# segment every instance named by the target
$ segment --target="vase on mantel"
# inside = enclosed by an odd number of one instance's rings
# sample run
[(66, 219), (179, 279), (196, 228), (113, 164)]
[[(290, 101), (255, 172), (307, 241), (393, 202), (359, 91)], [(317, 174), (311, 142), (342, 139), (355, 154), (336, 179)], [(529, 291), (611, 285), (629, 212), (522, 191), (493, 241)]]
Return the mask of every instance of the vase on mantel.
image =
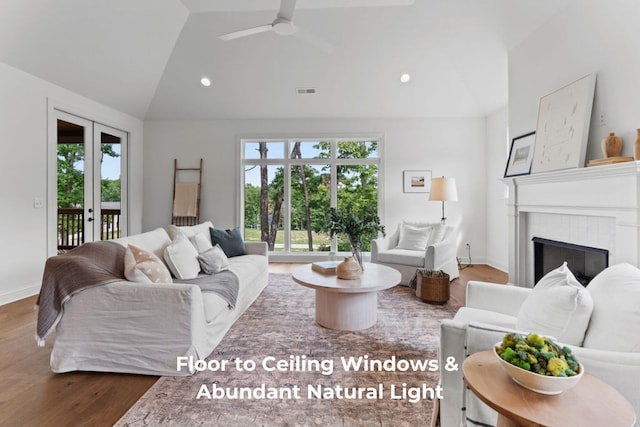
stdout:
[(640, 128), (638, 129), (637, 130), (637, 137), (635, 142), (634, 153), (634, 160), (640, 160)]
[(601, 143), (602, 145), (602, 151), (605, 158), (616, 157), (620, 156), (622, 148), (622, 137), (615, 135), (615, 132), (610, 132), (608, 136), (603, 139)]
[(337, 278), (342, 279), (355, 279), (359, 278), (362, 274), (362, 270), (359, 263), (353, 256), (348, 256), (350, 257), (345, 257), (343, 262), (339, 263), (336, 268), (336, 274)]

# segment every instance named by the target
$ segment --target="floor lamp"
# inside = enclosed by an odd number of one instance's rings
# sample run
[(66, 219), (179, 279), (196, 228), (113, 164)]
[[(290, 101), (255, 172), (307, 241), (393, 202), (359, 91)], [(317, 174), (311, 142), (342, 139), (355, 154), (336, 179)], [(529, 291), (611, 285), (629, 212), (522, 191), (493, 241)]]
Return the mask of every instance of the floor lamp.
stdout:
[(440, 177), (432, 178), (429, 199), (431, 201), (442, 201), (442, 223), (445, 223), (446, 219), (445, 214), (445, 201), (458, 201), (458, 198), (455, 178), (445, 178), (444, 176)]

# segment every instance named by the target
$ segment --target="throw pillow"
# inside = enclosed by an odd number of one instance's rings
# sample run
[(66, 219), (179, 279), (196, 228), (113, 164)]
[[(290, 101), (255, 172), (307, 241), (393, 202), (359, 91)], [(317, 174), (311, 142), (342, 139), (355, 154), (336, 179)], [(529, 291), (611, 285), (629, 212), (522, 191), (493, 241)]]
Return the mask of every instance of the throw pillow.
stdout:
[(198, 258), (202, 271), (207, 274), (213, 274), (228, 269), (229, 261), (223, 250), (221, 249), (220, 245), (216, 244), (216, 245), (205, 251), (199, 254)]
[(407, 224), (402, 224), (400, 229), (399, 240), (396, 248), (417, 251), (423, 251), (426, 249), (430, 234), (431, 234), (431, 226), (420, 227)]
[(640, 323), (640, 312), (638, 308), (640, 300), (640, 270), (631, 264), (621, 262), (602, 271), (589, 283), (587, 290), (595, 302), (588, 331), (584, 341), (584, 347), (596, 349), (623, 352), (640, 352), (640, 336), (634, 328)]
[(178, 234), (175, 240), (164, 249), (164, 259), (173, 275), (180, 280), (186, 280), (196, 278), (200, 270), (200, 265), (198, 261), (198, 253), (194, 247), (183, 234)]
[(213, 227), (212, 221), (206, 221), (202, 223), (192, 226), (182, 226), (170, 225), (166, 227), (166, 230), (172, 240), (176, 240), (175, 239), (179, 233), (184, 234), (188, 238), (192, 237), (197, 234), (202, 233), (207, 235), (209, 228)]
[(236, 228), (232, 230), (223, 230), (214, 228), (210, 228), (210, 232), (212, 244), (214, 245), (219, 244), (227, 257), (232, 257), (246, 254), (246, 248), (241, 234), (239, 228)]
[(593, 300), (589, 292), (577, 281), (565, 262), (563, 265), (545, 275), (536, 285), (527, 297), (521, 307), (516, 320), (516, 329), (552, 337), (563, 343), (581, 346), (584, 339), (594, 305)]
[(162, 261), (157, 256), (150, 252), (141, 249), (132, 245), (128, 245), (125, 251), (124, 264), (124, 271), (126, 279), (133, 282), (148, 283), (172, 283), (171, 275), (169, 271)]
[(189, 240), (199, 254), (200, 254), (212, 248), (213, 246), (210, 240), (209, 233), (205, 234), (199, 233), (189, 238)]

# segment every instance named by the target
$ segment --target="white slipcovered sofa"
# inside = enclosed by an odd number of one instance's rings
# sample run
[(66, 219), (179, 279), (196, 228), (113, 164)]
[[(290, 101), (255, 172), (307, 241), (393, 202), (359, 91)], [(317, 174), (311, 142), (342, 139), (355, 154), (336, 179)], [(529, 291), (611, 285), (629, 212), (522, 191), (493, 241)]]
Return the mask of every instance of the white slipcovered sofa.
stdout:
[[(508, 332), (536, 332), (557, 338), (558, 342), (568, 345), (588, 372), (614, 387), (629, 400), (636, 412), (640, 413), (640, 332), (637, 327), (640, 322), (640, 270), (628, 264), (617, 264), (601, 272), (586, 288), (580, 289), (577, 281), (570, 285), (557, 280), (565, 271), (560, 269), (553, 271), (556, 281), (538, 290), (544, 278), (533, 288), (470, 281), (467, 286), (466, 306), (460, 309), (452, 320), (445, 320), (441, 322), (440, 377), (444, 397), (440, 403), (440, 421), (442, 427), (453, 427), (483, 425), (496, 426), (497, 414), (463, 387), (461, 364), (469, 354), (490, 349)], [(451, 372), (441, 368), (447, 357), (455, 357), (461, 368)]]
[[(179, 283), (139, 283), (123, 280), (89, 288), (75, 294), (64, 305), (63, 313), (56, 327), (56, 336), (50, 360), (51, 369), (58, 373), (78, 370), (176, 376), (194, 374), (188, 368), (177, 370), (176, 363), (179, 356), (191, 356), (196, 360), (208, 357), (231, 326), (255, 300), (267, 285), (268, 273), (267, 245), (262, 242), (246, 242), (246, 255), (230, 257), (228, 269), (237, 276), (239, 287), (235, 308), (230, 309), (228, 302), (215, 293), (203, 292), (198, 285)], [(172, 241), (166, 229), (159, 228), (152, 231), (115, 240), (122, 246), (132, 245), (155, 254), (162, 260), (165, 249)], [(177, 227), (179, 231), (189, 237), (199, 233), (211, 239), (209, 233), (210, 221), (193, 227)]]
[[(401, 284), (408, 285), (415, 275), (417, 269), (440, 270), (448, 274), (451, 281), (459, 277), (459, 271), (457, 258), (458, 236), (456, 224), (428, 223), (403, 221), (398, 227), (394, 233), (383, 238), (371, 240), (371, 262), (389, 266), (401, 272)], [(406, 236), (410, 244), (399, 247), (401, 238)], [(417, 244), (422, 237), (424, 244)]]

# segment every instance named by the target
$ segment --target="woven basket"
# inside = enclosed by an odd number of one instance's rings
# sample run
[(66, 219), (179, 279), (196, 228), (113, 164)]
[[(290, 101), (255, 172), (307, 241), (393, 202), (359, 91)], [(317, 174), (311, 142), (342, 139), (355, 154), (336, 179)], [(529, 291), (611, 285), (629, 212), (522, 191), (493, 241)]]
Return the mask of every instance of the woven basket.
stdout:
[(450, 276), (442, 271), (432, 271), (425, 273), (419, 270), (417, 271), (416, 292), (416, 296), (429, 303), (444, 304), (449, 300), (450, 294), (450, 290), (449, 286), (450, 282)]

